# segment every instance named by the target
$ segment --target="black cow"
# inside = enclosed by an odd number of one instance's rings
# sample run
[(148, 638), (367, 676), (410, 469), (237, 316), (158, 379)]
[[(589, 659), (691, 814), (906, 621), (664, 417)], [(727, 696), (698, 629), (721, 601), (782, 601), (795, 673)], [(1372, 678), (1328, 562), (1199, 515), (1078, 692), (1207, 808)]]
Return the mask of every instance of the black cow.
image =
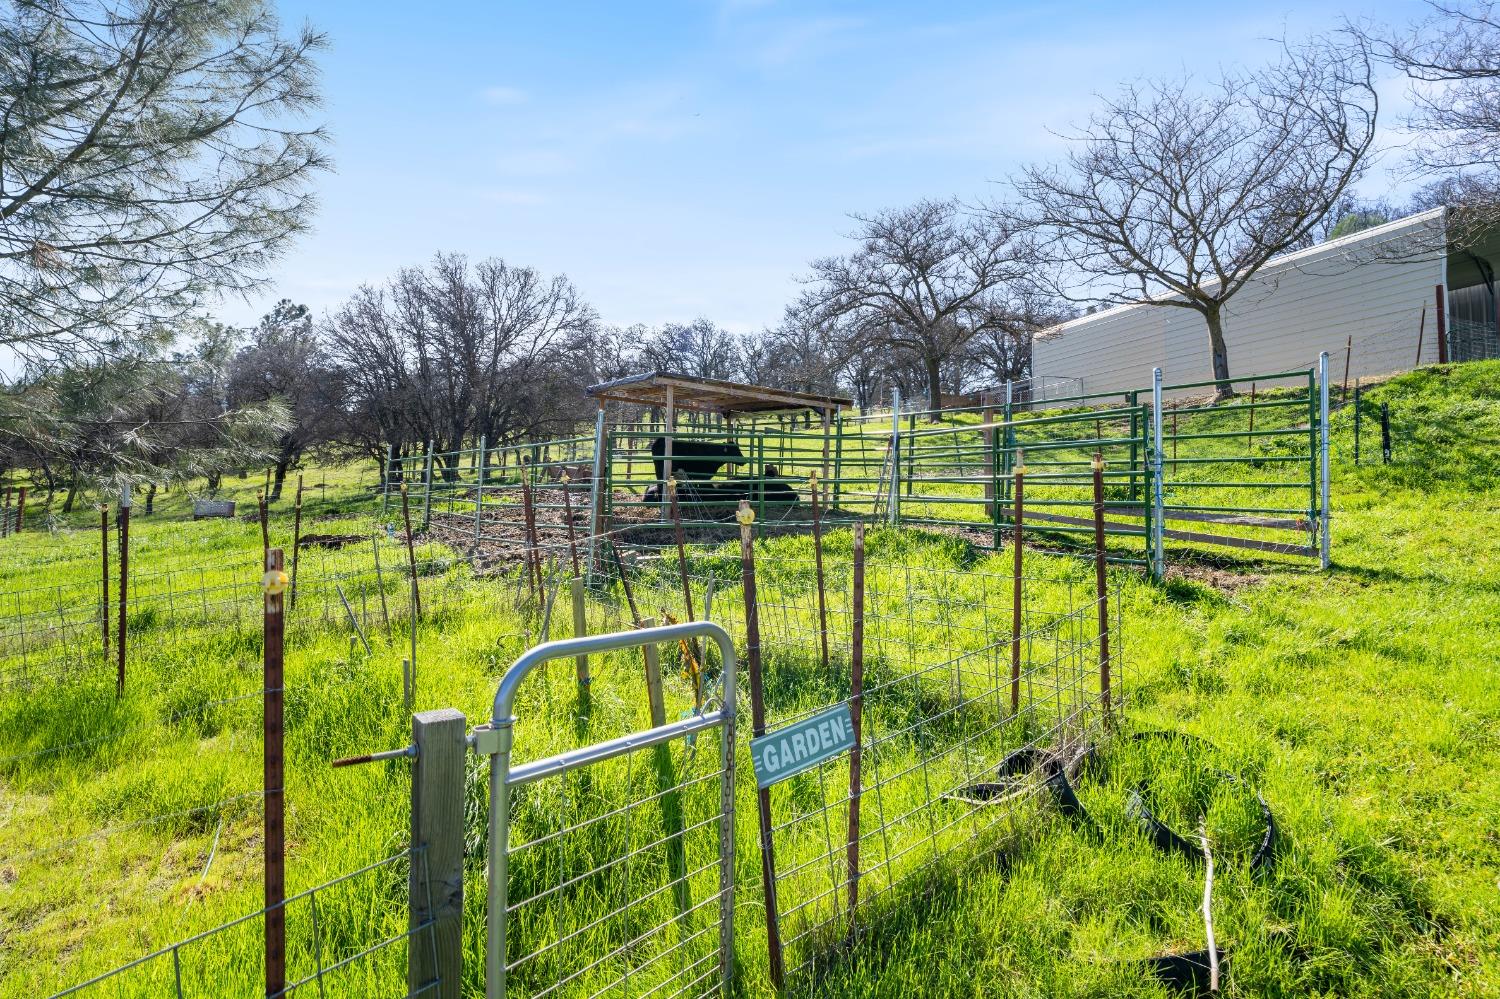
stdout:
[(757, 505), (763, 497), (766, 504), (785, 507), (797, 505), (799, 498), (787, 479), (779, 478), (779, 470), (774, 466), (767, 466), (765, 479), (737, 477), (723, 481), (691, 483), (684, 487), (683, 498), (690, 496), (697, 502), (713, 504), (730, 514), (740, 500), (747, 500), (753, 505)]
[[(672, 467), (675, 478), (694, 480), (709, 480), (724, 464), (735, 465), (744, 464), (747, 460), (736, 444), (706, 441), (673, 439)], [(659, 437), (652, 440), (650, 446), (656, 478), (660, 483), (665, 477), (666, 438)]]

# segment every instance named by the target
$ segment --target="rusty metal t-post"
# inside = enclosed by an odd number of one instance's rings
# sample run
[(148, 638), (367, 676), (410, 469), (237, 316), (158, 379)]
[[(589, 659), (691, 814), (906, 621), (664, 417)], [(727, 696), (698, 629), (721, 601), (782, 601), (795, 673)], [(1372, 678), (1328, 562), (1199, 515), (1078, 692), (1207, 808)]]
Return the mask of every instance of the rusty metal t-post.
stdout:
[(299, 473), (297, 479), (297, 483), (294, 501), (294, 523), (292, 564), (290, 576), (289, 609), (294, 610), (296, 605), (297, 584), (300, 550), (300, 529), (302, 514), (303, 482), (303, 475)]
[(108, 504), (99, 504), (101, 535), (101, 615), (102, 645), (105, 662), (107, 663), (110, 649), (110, 629), (109, 625), (110, 603)]
[(268, 501), (266, 492), (260, 492), (257, 499), (258, 505), (258, 514), (263, 543), (263, 561), (270, 549), (269, 540), (268, 517)]
[(1013, 552), (1013, 593), (1011, 659), (1011, 711), (1013, 715), (1019, 711), (1021, 664), (1022, 605), (1022, 589), (1023, 585), (1022, 566), (1023, 513), (1024, 453), (1018, 449), (1016, 456), (1017, 463), (1014, 471)]
[(1092, 460), (1094, 531), (1095, 593), (1097, 607), (1099, 680), (1101, 703), (1108, 722), (1111, 709), (1111, 665), (1110, 661), (1105, 544), (1103, 473), (1104, 462), (1100, 453), (1095, 451)]
[(415, 632), (416, 621), (421, 613), (419, 588), (417, 582), (417, 576), (407, 488), (404, 480), (401, 484), (401, 494), (405, 544), (408, 555), (408, 563), (411, 581), (412, 625)]
[[(809, 483), (810, 487), (812, 522), (812, 530), (814, 550), (822, 668), (826, 671), (829, 664), (828, 637), (824, 571), (822, 553), (822, 539), (819, 496), (820, 487), (817, 472), (812, 472)], [(856, 543), (862, 546), (862, 527)]]
[(264, 921), (265, 983), (267, 996), (281, 996), (285, 990), (285, 886), (283, 656), (284, 620), (283, 594), (289, 582), (283, 567), (283, 551), (277, 547), (266, 552), (262, 582), (264, 594), (263, 637), (263, 794), (264, 816), (263, 843), (265, 916)]
[(864, 524), (857, 521), (853, 526), (853, 580), (851, 598), (851, 682), (850, 709), (854, 744), (851, 749), (847, 839), (848, 901), (851, 935), (855, 928), (858, 899), (860, 828), (860, 805), (862, 785), (861, 769), (864, 618), (865, 560)]
[[(757, 738), (765, 734), (765, 712), (756, 591), (752, 526), (754, 515), (747, 500), (741, 500), (736, 514), (740, 527), (742, 570), (746, 629), (746, 656), (748, 676), (751, 688), (752, 735)], [(762, 869), (770, 978), (774, 988), (780, 990), (784, 984), (784, 966), (779, 930), (774, 843), (768, 787), (759, 787), (757, 793)]]
[(581, 567), (578, 551), (575, 526), (570, 497), (570, 490), (571, 476), (565, 472), (560, 479), (560, 484), (563, 497), (565, 518), (574, 576), (581, 576)]
[[(668, 479), (666, 483), (671, 518), (673, 523), (680, 581), (683, 593), (686, 622), (694, 621), (694, 607), (685, 552), (685, 539), (678, 499), (676, 479)], [(698, 666), (690, 669), (693, 678), (695, 708), (701, 711), (703, 705), (702, 672), (703, 652), (697, 642), (690, 643), (692, 658), (696, 659)]]
[(118, 620), (116, 637), (117, 649), (117, 696), (123, 696), (126, 675), (127, 637), (129, 527), (132, 502), (130, 488), (127, 483), (122, 489), (118, 513), (118, 541), (120, 549)]

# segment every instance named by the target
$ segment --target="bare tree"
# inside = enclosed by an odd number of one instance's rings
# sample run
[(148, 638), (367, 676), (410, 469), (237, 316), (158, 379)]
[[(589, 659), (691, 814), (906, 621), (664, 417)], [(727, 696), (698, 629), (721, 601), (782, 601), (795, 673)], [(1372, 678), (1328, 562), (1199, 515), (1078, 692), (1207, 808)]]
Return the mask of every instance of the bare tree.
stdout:
[(1452, 5), (1429, 0), (1430, 16), (1402, 32), (1392, 33), (1363, 24), (1352, 28), (1380, 59), (1393, 65), (1410, 77), (1408, 126), (1419, 138), (1409, 146), (1409, 165), (1417, 176), (1435, 178), (1415, 203), (1449, 208), (1449, 241), (1463, 250), (1473, 246), (1500, 222), (1500, 6), (1491, 0)]
[(970, 343), (965, 354), (973, 373), (987, 385), (1024, 379), (1032, 375), (1032, 348), (1037, 332), (1072, 318), (1075, 310), (1036, 289), (1028, 289), (1010, 299), (995, 321), (987, 325)]
[(439, 451), (455, 451), (467, 438), (483, 436), (493, 445), (572, 428), (587, 413), (583, 389), (593, 375), (598, 318), (564, 276), (544, 277), (534, 270), (493, 259), (471, 266), (464, 257), (440, 255), (429, 268), (405, 268), (383, 289), (363, 288), (323, 324), (322, 334), (346, 388), (344, 444), (379, 457), (387, 443), (401, 453), (430, 440)]
[(796, 307), (806, 322), (824, 330), (838, 343), (837, 352), (843, 360), (863, 354), (899, 355), (920, 363), (933, 409), (940, 407), (944, 372), (968, 341), (997, 317), (993, 299), (1003, 288), (1026, 277), (1025, 248), (1007, 225), (996, 218), (968, 211), (953, 200), (924, 200), (908, 207), (856, 219), (861, 225), (851, 236), (860, 245), (851, 254), (814, 261), (809, 284)]
[(701, 377), (732, 381), (746, 379), (743, 339), (718, 326), (708, 319), (701, 317), (688, 324), (668, 323), (656, 330), (647, 332), (640, 353), (640, 361), (651, 369)]
[(746, 340), (745, 348), (746, 368), (755, 374), (750, 380), (760, 384), (806, 392), (835, 393), (838, 389), (839, 362), (834, 346), (821, 330), (804, 322), (797, 309), (789, 309), (781, 324)]
[(1018, 215), (1035, 228), (1050, 264), (1055, 289), (1075, 302), (1148, 304), (1196, 310), (1204, 319), (1220, 395), (1232, 395), (1223, 321), (1225, 305), (1272, 257), (1303, 244), (1361, 174), (1374, 137), (1377, 105), (1368, 50), (1354, 38), (1341, 48), (1323, 40), (1298, 48), (1284, 47), (1281, 61), (1259, 72), (1224, 76), (1201, 89), (1188, 80), (1127, 85), (1075, 134), (1064, 165), (1027, 167), (1014, 183), (1020, 208), (998, 210), (1005, 217)]
[(1430, 138), (1411, 149), (1418, 163), (1431, 172), (1500, 167), (1500, 8), (1491, 0), (1453, 5), (1428, 0), (1432, 15), (1403, 33), (1379, 38), (1368, 32), (1380, 56), (1394, 64), (1419, 85), (1410, 89), (1413, 106), (1411, 124)]
[(295, 124), (319, 102), (312, 56), (324, 39), (308, 29), (284, 39), (269, 5), (258, 0), (15, 0), (0, 10), (0, 345), (34, 362), (81, 350), (133, 346), (191, 311), (207, 293), (248, 288), (293, 235), (306, 228), (312, 207), (309, 179), (325, 162), (323, 132)]
[(308, 307), (283, 299), (263, 318), (249, 336), (249, 342), (235, 354), (229, 370), (228, 397), (236, 407), (279, 400), (287, 413), (286, 425), (275, 441), (274, 473), (269, 500), (280, 499), (288, 471), (299, 464), (307, 451), (330, 439), (337, 412), (339, 393), (338, 375), (314, 331)]

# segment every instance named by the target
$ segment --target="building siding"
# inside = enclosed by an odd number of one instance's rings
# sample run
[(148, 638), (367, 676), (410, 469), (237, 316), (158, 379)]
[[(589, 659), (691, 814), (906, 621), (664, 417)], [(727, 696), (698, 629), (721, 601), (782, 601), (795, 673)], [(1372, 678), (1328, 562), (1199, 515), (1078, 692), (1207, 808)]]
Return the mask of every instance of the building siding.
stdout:
[[(1274, 259), (1231, 299), (1225, 311), (1224, 326), (1231, 376), (1241, 376), (1306, 368), (1314, 364), (1320, 351), (1329, 351), (1334, 378), (1342, 378), (1346, 342), (1350, 343), (1349, 378), (1388, 374), (1416, 366), (1419, 328), (1426, 313), (1420, 364), (1437, 361), (1435, 288), (1445, 282), (1446, 254), (1442, 251), (1443, 211), (1435, 210)], [(1205, 381), (1212, 377), (1208, 332), (1201, 315), (1194, 310), (1166, 305), (1132, 305), (1107, 310), (1054, 327), (1034, 343), (1033, 371), (1040, 375), (1083, 378), (1084, 393), (1111, 392), (1148, 387), (1153, 367), (1161, 366), (1167, 383)]]

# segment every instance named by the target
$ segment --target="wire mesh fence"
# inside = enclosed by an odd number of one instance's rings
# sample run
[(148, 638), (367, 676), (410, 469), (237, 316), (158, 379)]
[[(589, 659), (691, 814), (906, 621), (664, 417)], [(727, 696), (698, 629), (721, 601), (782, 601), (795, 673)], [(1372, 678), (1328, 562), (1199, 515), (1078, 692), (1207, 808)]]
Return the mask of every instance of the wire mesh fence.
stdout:
[[(262, 908), (142, 956), (54, 994), (52, 999), (68, 996), (153, 995), (192, 999), (238, 994), (278, 997), (314, 990), (321, 996), (393, 995), (391, 983), (405, 978), (407, 947), (433, 946), (430, 920), (408, 925), (407, 914), (400, 907), (371, 904), (390, 894), (392, 885), (399, 882), (404, 892), (408, 866), (425, 864), (425, 852), (421, 847), (400, 852), (307, 889), (270, 908)], [(240, 972), (259, 970), (261, 955), (260, 924), (273, 912), (281, 913), (288, 927), (287, 980), (284, 987), (264, 991), (244, 980), (235, 985), (226, 980), (228, 967)], [(435, 993), (441, 983), (433, 981), (403, 993), (409, 997)]]
[[(987, 832), (1015, 820), (1039, 785), (1021, 778), (1003, 798), (990, 793), (1007, 759), (1031, 751), (1068, 763), (1100, 733), (1110, 690), (1118, 713), (1124, 679), (1118, 590), (1103, 596), (1108, 622), (1101, 636), (1095, 580), (1078, 560), (1033, 556), (1021, 575), (949, 569), (927, 551), (883, 552), (869, 560), (856, 597), (852, 535), (839, 531), (821, 557), (786, 553), (774, 538), (757, 545), (755, 606), (765, 728), (773, 733), (852, 699), (855, 628), (862, 636), (863, 765), (852, 782), (850, 757), (834, 758), (771, 789), (768, 825), (749, 829), (756, 793), (747, 751), (740, 754), (737, 900), (744, 904), (738, 935), (758, 921), (769, 900), (754, 872), (768, 843), (778, 869), (769, 898), (791, 981), (810, 983), (820, 962), (841, 960), (851, 925), (884, 919), (929, 864), (978, 848)], [(705, 994), (719, 987), (712, 941), (714, 754), (686, 742), (613, 760), (607, 773), (560, 776), (513, 793), (517, 852), (546, 844), (545, 861), (514, 876), (511, 897), (548, 902), (530, 913), (515, 903), (508, 995), (609, 995), (628, 984), (632, 995)], [(544, 678), (517, 726), (518, 759), (557, 759), (569, 750), (655, 720), (690, 719), (719, 702), (723, 673), (712, 646), (682, 640), (662, 646), (659, 662), (591, 658), (586, 682), (568, 666)], [(594, 581), (589, 628), (615, 630), (708, 616), (748, 652), (752, 643), (741, 557), (732, 547), (682, 549), (632, 545), (616, 534), (605, 561), (613, 572)], [(866, 817), (854, 837), (862, 863), (849, 861), (848, 814), (857, 799)], [(865, 885), (857, 917), (845, 902), (855, 881)], [(654, 668), (663, 679), (657, 708), (650, 692)], [(1009, 613), (1020, 585), (1020, 629)], [(877, 535), (877, 550), (902, 535)], [(934, 536), (935, 546), (962, 544)]]
[[(1057, 746), (1091, 730), (1098, 716), (1097, 659), (1084, 632), (1096, 606), (1082, 565), (1029, 554), (1021, 632), (999, 611), (1015, 599), (1013, 577), (952, 569), (927, 555), (966, 547), (959, 538), (887, 534), (865, 584), (867, 763), (859, 790), (871, 819), (860, 836), (871, 919), (923, 863), (995, 823), (1004, 810), (964, 804), (961, 792), (1019, 746)], [(515, 994), (591, 994), (629, 985), (633, 994), (701, 994), (719, 988), (718, 944), (711, 929), (715, 907), (713, 762), (696, 741), (683, 739), (667, 755), (675, 779), (663, 783), (659, 751), (618, 758), (591, 775), (550, 776), (517, 791), (517, 870)], [(301, 552), (297, 610), (288, 610), (288, 642), (349, 642), (351, 665), (366, 638), (399, 647), (413, 623), (431, 635), (478, 606), (491, 606), (516, 624), (490, 638), (496, 663), (545, 638), (633, 629), (643, 622), (712, 618), (743, 642), (748, 624), (739, 561), (731, 546), (645, 544), (622, 528), (602, 537), (555, 535), (535, 576), (501, 552), (439, 541), (438, 528), (408, 550), (403, 533), (381, 529)], [(840, 529), (813, 555), (792, 550), (799, 538), (770, 536), (761, 542), (758, 621), (766, 657), (767, 723), (775, 728), (848, 698), (854, 603), (850, 534)], [(852, 878), (837, 860), (835, 818), (848, 808), (848, 763), (835, 761), (776, 790), (774, 839), (788, 863), (777, 887), (793, 973), (829, 954), (839, 893)], [(553, 677), (537, 689), (549, 737), (536, 750), (583, 746), (632, 710), (644, 718), (683, 719), (710, 708), (723, 682), (722, 659), (711, 646), (682, 642), (663, 646), (657, 668), (663, 679), (657, 710), (643, 694), (638, 663), (624, 671), (599, 658), (584, 702), (576, 685)], [(186, 697), (163, 716), (121, 716), (113, 729), (46, 730), (7, 742), (0, 774), (24, 775), (30, 791), (45, 792), (48, 779), (66, 780), (56, 762), (118, 763), (110, 748), (158, 733), (253, 732), (259, 688)], [(143, 562), (132, 585), (128, 616), (144, 663), (158, 647), (248, 638), (256, 624), (261, 589), (253, 580), (223, 582)], [(91, 840), (150, 834), (153, 843), (214, 838), (252, 816), (262, 793), (227, 781), (194, 807), (56, 837), (40, 849), (0, 859), (28, 880), (53, 868), (56, 856), (83, 857)], [(30, 663), (6, 696), (39, 703), (70, 687), (38, 686), (49, 649), (75, 682), (94, 674), (112, 680), (92, 609), (54, 627), (51, 644), (35, 644), (45, 609), (26, 616), (26, 646), (6, 648)], [(208, 933), (186, 939), (89, 986), (100, 994), (200, 994), (209, 973), (193, 971), (235, 954)], [(287, 980), (336, 992), (332, 971), (363, 983), (399, 964), (403, 945), (394, 931), (350, 949), (333, 948)], [(291, 704), (352, 703), (369, 680), (353, 668), (333, 684), (325, 676), (294, 678), (283, 691)], [(589, 586), (570, 587), (572, 546), (596, 551), (581, 567)], [(289, 946), (313, 947), (288, 902)], [(142, 665), (142, 676), (165, 688), (188, 679)], [(735, 843), (743, 872), (758, 843), (748, 831)], [(734, 783), (742, 814), (748, 814), (753, 784)], [(755, 896), (754, 879), (738, 878), (736, 896)], [(71, 683), (81, 699), (105, 688)], [(35, 607), (45, 590), (35, 586), (22, 597)], [(399, 717), (399, 699), (380, 710)]]
[[(766, 730), (785, 729), (855, 697), (853, 665), (856, 619), (862, 640), (859, 702), (863, 728), (858, 769), (851, 756), (833, 758), (771, 789), (769, 837), (777, 859), (773, 906), (790, 977), (837, 959), (852, 928), (864, 919), (878, 919), (887, 895), (898, 898), (925, 866), (982, 841), (984, 833), (1012, 818), (1038, 785), (1018, 781), (1011, 795), (981, 799), (1008, 757), (1039, 750), (1069, 761), (1100, 732), (1107, 689), (1123, 683), (1118, 592), (1103, 640), (1113, 673), (1101, 675), (1101, 636), (1093, 581), (1064, 560), (1062, 573), (1038, 559), (1018, 580), (1014, 575), (946, 569), (912, 558), (874, 558), (863, 568), (864, 586), (856, 601), (852, 551), (842, 550), (822, 560), (762, 554), (757, 557), (757, 618), (763, 661)], [(713, 619), (738, 636), (746, 631), (744, 591), (734, 585), (739, 563), (731, 551), (686, 558), (688, 593), (712, 596)], [(685, 608), (681, 571), (669, 552), (646, 562), (634, 584), (640, 605)], [(692, 649), (682, 649), (680, 674), (692, 691)], [(1023, 609), (1020, 628), (1000, 609), (1012, 607), (1020, 585)], [(851, 806), (865, 816), (849, 835)], [(857, 894), (868, 911), (861, 917), (848, 900)]]

